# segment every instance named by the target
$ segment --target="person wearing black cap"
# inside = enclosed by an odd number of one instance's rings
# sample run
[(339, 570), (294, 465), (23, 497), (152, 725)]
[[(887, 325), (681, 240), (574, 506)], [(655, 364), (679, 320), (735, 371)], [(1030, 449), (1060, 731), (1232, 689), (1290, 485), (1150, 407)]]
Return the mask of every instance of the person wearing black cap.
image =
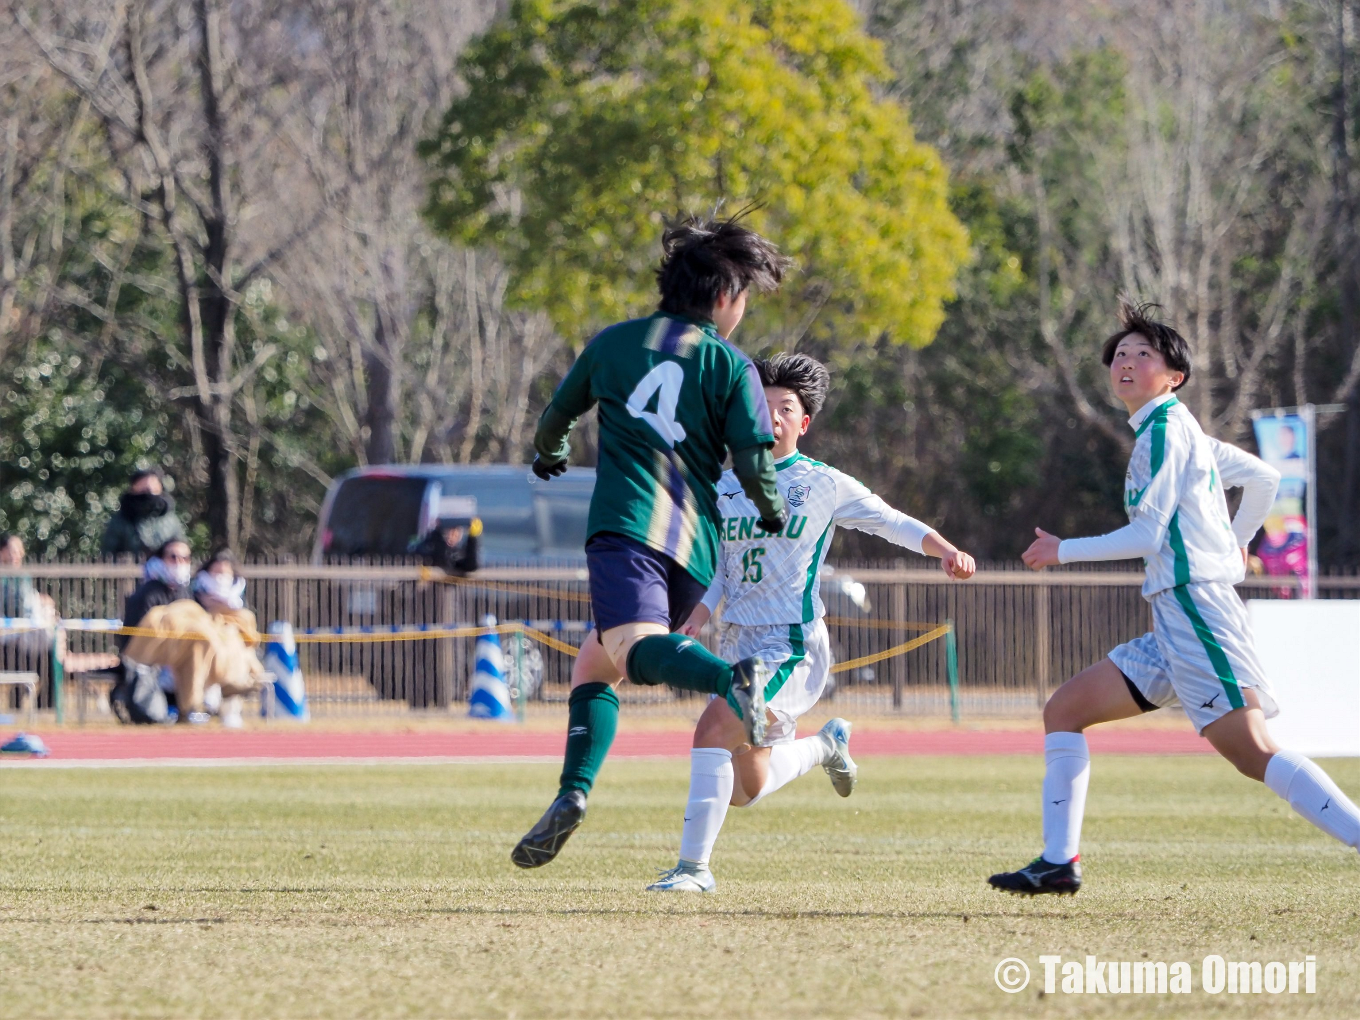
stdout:
[(140, 557), (149, 556), (169, 542), (186, 540), (184, 528), (175, 511), (173, 498), (165, 492), (161, 473), (152, 467), (136, 470), (130, 477), (128, 489), (120, 496), (119, 509), (108, 522), (101, 543), (101, 555), (108, 556), (131, 554)]

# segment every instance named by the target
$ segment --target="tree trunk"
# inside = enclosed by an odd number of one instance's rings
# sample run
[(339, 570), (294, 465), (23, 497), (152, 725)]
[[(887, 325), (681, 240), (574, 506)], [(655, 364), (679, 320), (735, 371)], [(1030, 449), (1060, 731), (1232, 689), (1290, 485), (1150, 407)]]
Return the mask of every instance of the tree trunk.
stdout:
[(366, 445), (366, 456), (369, 464), (391, 464), (396, 458), (394, 427), (396, 416), (393, 370), (385, 311), (379, 302), (375, 312), (373, 348), (365, 352), (364, 357), (368, 407), (366, 418), (368, 433)]

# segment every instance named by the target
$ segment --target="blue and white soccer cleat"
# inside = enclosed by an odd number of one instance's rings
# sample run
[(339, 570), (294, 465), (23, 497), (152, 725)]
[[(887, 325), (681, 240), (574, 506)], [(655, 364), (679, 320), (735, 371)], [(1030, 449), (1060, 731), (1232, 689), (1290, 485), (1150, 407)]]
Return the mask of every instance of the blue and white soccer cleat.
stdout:
[(698, 892), (702, 893), (713, 892), (717, 885), (711, 872), (707, 867), (682, 861), (676, 867), (660, 873), (660, 879), (646, 887), (646, 891), (679, 892)]
[(822, 765), (829, 777), (836, 792), (842, 797), (849, 797), (856, 786), (858, 767), (849, 754), (849, 743), (852, 726), (850, 721), (837, 717), (828, 721), (819, 733), (831, 742), (832, 750), (831, 756)]

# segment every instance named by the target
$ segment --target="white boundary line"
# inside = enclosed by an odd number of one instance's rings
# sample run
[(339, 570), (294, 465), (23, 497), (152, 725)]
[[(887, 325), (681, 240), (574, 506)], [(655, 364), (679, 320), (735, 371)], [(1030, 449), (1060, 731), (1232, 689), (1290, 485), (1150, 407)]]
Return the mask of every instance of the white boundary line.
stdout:
[[(187, 768), (301, 766), (438, 765), (544, 764), (561, 764), (561, 756), (497, 756), (354, 757), (324, 757), (266, 758), (262, 757), (81, 759), (40, 758), (0, 760), (0, 769), (89, 769), (112, 768)], [(615, 755), (633, 761), (679, 761), (683, 756), (650, 755), (642, 756)]]

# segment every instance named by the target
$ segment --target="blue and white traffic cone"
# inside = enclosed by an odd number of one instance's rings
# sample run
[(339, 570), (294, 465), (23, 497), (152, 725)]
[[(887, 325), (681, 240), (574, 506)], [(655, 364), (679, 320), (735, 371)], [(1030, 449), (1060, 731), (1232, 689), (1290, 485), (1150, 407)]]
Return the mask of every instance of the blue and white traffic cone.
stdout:
[[(474, 647), (475, 663), (469, 700), (469, 717), (506, 721), (514, 721), (515, 717), (509, 688), (505, 680), (505, 665), (499, 635), (491, 632), (478, 638)], [(484, 627), (493, 627), (497, 624), (495, 616), (486, 616), (483, 621)]]
[[(284, 621), (274, 621), (270, 625), (263, 658), (265, 669), (275, 676), (273, 706), (274, 710), (304, 721), (309, 719), (303, 675), (300, 669), (297, 646), (291, 624)], [(262, 715), (266, 713), (267, 707), (262, 698), (261, 707)]]

